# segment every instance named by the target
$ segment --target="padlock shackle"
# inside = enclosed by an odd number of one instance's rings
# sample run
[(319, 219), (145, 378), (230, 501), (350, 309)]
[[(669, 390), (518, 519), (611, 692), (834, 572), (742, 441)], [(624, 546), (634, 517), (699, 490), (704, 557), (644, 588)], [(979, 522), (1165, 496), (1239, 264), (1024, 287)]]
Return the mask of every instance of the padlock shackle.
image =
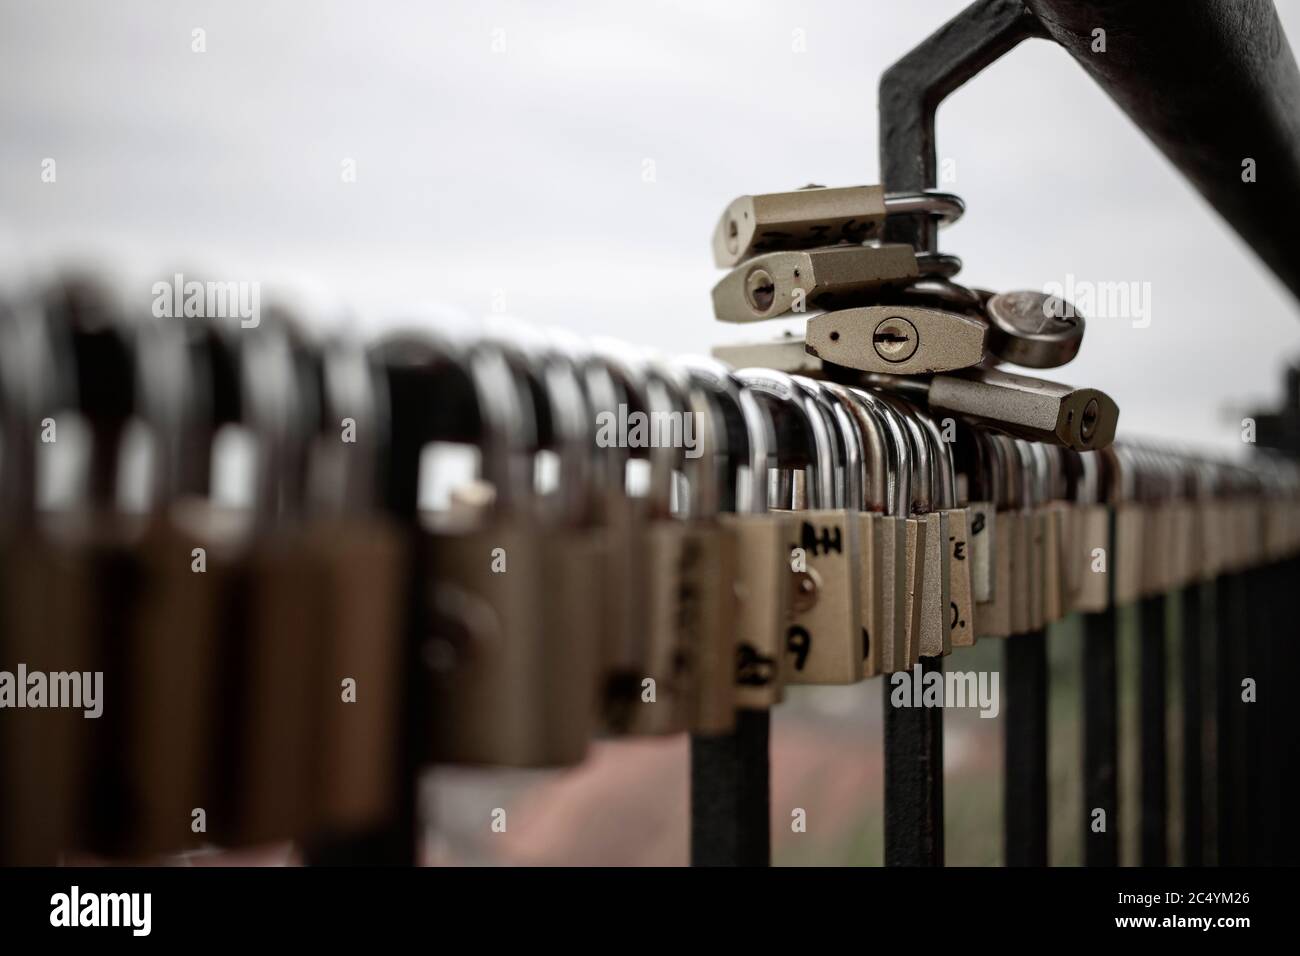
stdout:
[(878, 424), (885, 441), (886, 454), (885, 463), (885, 513), (896, 518), (906, 518), (910, 516), (911, 496), (911, 484), (913, 480), (913, 454), (910, 440), (901, 416), (881, 395), (866, 389), (850, 388), (850, 393), (860, 405), (868, 411)]
[(650, 364), (645, 357), (634, 353), (622, 343), (602, 338), (594, 353), (625, 391), (628, 416), (635, 413), (645, 415), (650, 446), (627, 447), (625, 457), (646, 459), (650, 462), (649, 485), (645, 496), (652, 517), (666, 518), (672, 515), (672, 492), (675, 474), (681, 472), (685, 460), (684, 449), (655, 439), (656, 422), (684, 421), (684, 416), (690, 413), (689, 400), (670, 378)]
[[(766, 472), (775, 433), (771, 420), (755, 397), (741, 388), (723, 363), (705, 357), (690, 357), (676, 360), (674, 365), (687, 381), (696, 420), (709, 423), (702, 431), (711, 439), (700, 448), (701, 454), (693, 460), (688, 457), (686, 465), (690, 499), (688, 515), (698, 517), (705, 513), (734, 512), (760, 513), (766, 510)], [(705, 491), (700, 488), (701, 483), (713, 486)], [(761, 454), (756, 460), (755, 449)]]
[(727, 364), (709, 357), (689, 356), (678, 360), (695, 386), (709, 389), (725, 398), (724, 404), (733, 404), (739, 415), (738, 423), (729, 417), (728, 446), (732, 458), (734, 495), (734, 512), (761, 515), (769, 510), (769, 473), (779, 466), (777, 427), (771, 404), (741, 382)]
[(990, 446), (998, 460), (1001, 479), (996, 500), (999, 510), (1020, 510), (1024, 505), (1024, 485), (1023, 466), (1014, 446), (1014, 438), (1000, 433), (989, 433)]
[(955, 420), (957, 431), (954, 453), (954, 467), (957, 472), (966, 476), (967, 501), (997, 502), (1002, 481), (1001, 461), (992, 445), (989, 433), (958, 416)]
[(942, 433), (930, 412), (918, 406), (912, 406), (912, 413), (920, 423), (929, 439), (934, 466), (934, 502), (937, 509), (948, 510), (957, 508), (956, 472), (950, 443), (944, 441)]
[(910, 514), (923, 514), (935, 510), (936, 492), (936, 476), (932, 450), (928, 436), (914, 413), (916, 407), (896, 395), (889, 394), (881, 396), (899, 417), (912, 451), (912, 470)]
[[(547, 526), (586, 527), (596, 521), (593, 481), (595, 448), (590, 422), (595, 419), (588, 409), (577, 363), (571, 352), (540, 336), (520, 342), (517, 338), (492, 335), (478, 343), (475, 348), (499, 354), (513, 378), (522, 424), (524, 444), (513, 481), (520, 486), (516, 497)], [(535, 456), (542, 450), (554, 452), (558, 462), (558, 480), (555, 492), (542, 495), (535, 482)]]
[(830, 472), (815, 475), (824, 508), (829, 507), (840, 509), (857, 508), (861, 498), (862, 451), (855, 427), (842, 405), (827, 392), (822, 383), (796, 374), (793, 378), (796, 385), (812, 403), (811, 407), (822, 421), (829, 446), (832, 464)]
[(304, 407), (304, 392), (300, 378), (304, 370), (295, 354), (291, 320), (280, 311), (264, 316), (256, 328), (231, 327), (227, 319), (201, 319), (200, 344), (211, 372), (211, 414), (205, 429), (210, 440), (224, 424), (247, 427), (256, 445), (252, 509), (258, 529), (295, 511), (301, 501), (301, 481), (309, 436), (316, 423)]
[(191, 426), (195, 406), (183, 336), (176, 321), (144, 317), (126, 293), (125, 284), (74, 274), (55, 279), (42, 294), (46, 321), (57, 328), (63, 367), (51, 371), (56, 380), (68, 375), (74, 386), (56, 385), (55, 390), (74, 398), (70, 405), (90, 428), (91, 447), (86, 494), (90, 509), (115, 512), (122, 504), (123, 455), (130, 426), (144, 425), (151, 437), (145, 508), (150, 514), (164, 508), (172, 500), (180, 482), (182, 437)]
[(385, 506), (401, 517), (412, 517), (417, 513), (421, 454), (427, 443), (438, 441), (477, 445), (481, 454), (481, 476), (495, 489), (494, 510), (502, 514), (522, 506), (531, 487), (528, 424), (518, 383), (501, 355), (489, 348), (467, 348), (427, 329), (391, 332), (372, 347), (372, 354), (383, 369), (388, 386), (392, 430), (390, 464), (384, 495)]
[(37, 451), (42, 421), (60, 409), (76, 405), (76, 384), (65, 330), (54, 324), (33, 290), (24, 290), (0, 302), (0, 500), (5, 503), (0, 529), (27, 530), (36, 523), (38, 503)]
[(308, 353), (316, 357), (315, 376), (302, 376), (302, 388), (318, 385), (318, 423), (308, 456), (306, 486), (309, 509), (315, 512), (356, 515), (370, 512), (378, 506), (382, 461), (391, 443), (388, 392), (383, 370), (360, 344), (351, 339), (333, 337), (315, 344)]
[(890, 466), (887, 449), (887, 440), (880, 422), (847, 386), (832, 382), (823, 382), (823, 388), (836, 400), (850, 417), (861, 449), (859, 476), (860, 493), (856, 505), (860, 510), (882, 512), (886, 511), (888, 506), (888, 473)]
[[(793, 377), (772, 369), (758, 368), (743, 368), (732, 373), (741, 384), (768, 404), (776, 430), (776, 466), (782, 470), (792, 467), (809, 469), (814, 474), (807, 486), (808, 508), (832, 507), (825, 503), (832, 498), (834, 463), (831, 439), (818, 400), (796, 384)], [(782, 494), (774, 498), (769, 495), (768, 506), (790, 504)], [(797, 439), (800, 449), (784, 440), (787, 435)]]

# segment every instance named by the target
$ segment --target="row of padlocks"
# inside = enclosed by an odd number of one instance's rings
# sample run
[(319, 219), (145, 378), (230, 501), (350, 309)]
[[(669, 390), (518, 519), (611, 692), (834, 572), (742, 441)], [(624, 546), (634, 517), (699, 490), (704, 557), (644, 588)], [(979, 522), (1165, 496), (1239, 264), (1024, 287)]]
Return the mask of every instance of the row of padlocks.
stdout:
[[(254, 327), (224, 317), (158, 318), (83, 278), (9, 291), (0, 319), (0, 779), (0, 859), (47, 863), (76, 851), (131, 859), (195, 848), (336, 837), (383, 827), (400, 813), (410, 765), (572, 766), (596, 736), (729, 732), (739, 711), (775, 707), (789, 684), (854, 684), (988, 638), (1032, 633), (1074, 611), (1095, 611), (1300, 552), (1300, 470), (1261, 455), (1246, 467), (1148, 443), (1111, 443), (1119, 410), (1105, 394), (1000, 372), (996, 361), (1054, 368), (1078, 351), (1082, 318), (1053, 322), (1041, 296), (979, 293), (953, 284), (954, 261), (872, 241), (891, 213), (952, 218), (961, 206), (949, 196), (888, 197), (869, 189), (750, 197), (727, 208), (714, 245), (720, 263), (736, 268), (714, 291), (718, 317), (766, 318), (816, 308), (805, 339), (764, 345), (770, 366), (737, 367), (717, 358), (667, 359), (545, 335), (454, 340), (426, 327), (363, 344), (308, 335), (312, 316), (272, 307)], [(424, 494), (442, 444), (472, 447), (477, 468), (431, 508)], [(239, 494), (217, 479), (242, 448)]]

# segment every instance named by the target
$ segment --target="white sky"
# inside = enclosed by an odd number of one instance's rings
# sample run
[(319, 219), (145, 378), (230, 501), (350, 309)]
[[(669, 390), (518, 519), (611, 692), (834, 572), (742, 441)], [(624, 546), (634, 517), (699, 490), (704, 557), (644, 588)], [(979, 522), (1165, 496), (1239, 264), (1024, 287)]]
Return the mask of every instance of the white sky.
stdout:
[[(5, 4), (0, 30), (0, 263), (87, 256), (159, 278), (178, 268), (219, 278), (263, 281), (264, 298), (288, 283), (319, 283), (379, 317), (396, 304), (436, 303), (474, 323), (500, 303), (517, 319), (627, 340), (675, 353), (700, 352), (719, 342), (760, 339), (784, 326), (725, 327), (711, 320), (709, 235), (725, 203), (743, 193), (878, 181), (875, 90), (882, 69), (965, 5), (961, 0), (787, 3), (215, 2), (44, 2)], [(939, 116), (939, 157), (953, 160), (968, 216), (944, 235), (943, 248), (965, 259), (962, 281), (999, 290), (1075, 280), (1150, 283), (1151, 325), (1094, 317), (1078, 360), (1055, 377), (1108, 390), (1122, 405), (1121, 430), (1240, 446), (1232, 412), (1277, 396), (1283, 362), (1300, 353), (1297, 307), (1283, 288), (1067, 55), (1047, 42), (1031, 40), (948, 100)], [(1300, 1), (1278, 6), (1293, 43), (1300, 34)], [(206, 53), (191, 53), (191, 29), (206, 29)], [(41, 183), (41, 160), (57, 161), (57, 183)], [(343, 159), (356, 160), (357, 182), (340, 182)], [(794, 30), (804, 30), (806, 53), (791, 50)], [(655, 182), (642, 181), (646, 159), (654, 161)]]

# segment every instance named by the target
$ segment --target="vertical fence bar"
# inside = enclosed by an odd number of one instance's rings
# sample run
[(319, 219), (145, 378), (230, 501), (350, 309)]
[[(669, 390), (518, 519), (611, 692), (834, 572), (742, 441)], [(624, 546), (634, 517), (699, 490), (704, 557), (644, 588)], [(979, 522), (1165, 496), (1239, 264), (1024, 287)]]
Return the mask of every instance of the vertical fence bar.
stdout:
[(770, 866), (770, 712), (766, 710), (739, 710), (735, 730), (727, 734), (691, 736), (691, 866)]
[(1007, 638), (1005, 643), (1003, 724), (1005, 732), (1004, 835), (1006, 866), (1046, 866), (1048, 858), (1048, 728), (1047, 724), (1048, 674), (1045, 630), (1038, 630)]
[[(889, 693), (883, 693), (885, 739), (884, 755), (885, 833), (884, 861), (886, 866), (942, 866), (944, 857), (943, 836), (943, 709), (939, 707), (892, 707)], [(920, 670), (922, 678), (931, 673), (942, 675), (942, 658), (921, 658)]]
[[(1117, 866), (1119, 841), (1117, 747), (1116, 609), (1112, 606), (1103, 611), (1083, 615), (1084, 640), (1084, 729), (1083, 734), (1084, 788), (1084, 860), (1086, 866)], [(1098, 833), (1093, 830), (1093, 813), (1099, 809), (1104, 811), (1105, 828)]]
[[(1267, 683), (1270, 670), (1267, 651), (1272, 633), (1268, 617), (1267, 569), (1260, 567), (1251, 569), (1244, 574), (1245, 601), (1244, 634), (1242, 667), (1237, 679), (1237, 697), (1243, 710), (1247, 788), (1245, 815), (1247, 863), (1260, 866), (1269, 862), (1271, 841), (1273, 837), (1270, 803), (1275, 784), (1272, 773), (1276, 766), (1270, 741), (1267, 701), (1269, 697), (1260, 685)], [(1242, 681), (1248, 678), (1255, 681), (1255, 703), (1243, 701)]]
[(1204, 862), (1203, 838), (1204, 826), (1203, 799), (1204, 775), (1203, 765), (1204, 729), (1204, 703), (1202, 697), (1202, 645), (1205, 610), (1204, 590), (1200, 582), (1190, 582), (1182, 591), (1182, 764), (1183, 795), (1182, 816), (1182, 861), (1184, 866), (1201, 866)]
[[(935, 115), (941, 100), (1020, 42), (1044, 31), (1019, 0), (977, 0), (894, 64), (881, 77), (878, 96), (881, 183), (890, 191), (933, 190), (937, 182)], [(885, 860), (887, 865), (942, 865), (943, 856), (942, 708), (893, 708), (884, 693), (885, 753)], [(937, 243), (937, 222), (927, 216), (895, 216), (886, 222), (883, 239), (893, 242), (908, 242), (919, 250), (934, 250)], [(943, 673), (940, 660), (922, 659), (922, 673)]]
[(1240, 706), (1239, 661), (1240, 630), (1236, 624), (1243, 609), (1240, 593), (1241, 581), (1239, 575), (1228, 573), (1217, 578), (1216, 646), (1216, 832), (1217, 864), (1222, 865), (1239, 865), (1245, 862), (1242, 854), (1245, 794), (1243, 733), (1244, 727)]
[(1140, 777), (1141, 784), (1140, 857), (1143, 866), (1164, 866), (1167, 861), (1167, 794), (1165, 658), (1165, 595), (1144, 597), (1140, 602)]
[[(1280, 724), (1283, 734), (1281, 757), (1283, 764), (1283, 790), (1288, 795), (1300, 792), (1300, 723), (1284, 712)], [(1292, 595), (1300, 584), (1300, 559), (1292, 558), (1280, 564), (1278, 571), (1278, 584), (1274, 598), (1279, 621), (1290, 620)], [(1300, 864), (1300, 819), (1283, 806), (1283, 864), (1292, 866)], [(1281, 638), (1279, 644), (1283, 657), (1283, 667), (1286, 675), (1293, 675), (1300, 671), (1300, 647), (1294, 639)], [(1278, 700), (1279, 710), (1288, 710), (1288, 701)]]

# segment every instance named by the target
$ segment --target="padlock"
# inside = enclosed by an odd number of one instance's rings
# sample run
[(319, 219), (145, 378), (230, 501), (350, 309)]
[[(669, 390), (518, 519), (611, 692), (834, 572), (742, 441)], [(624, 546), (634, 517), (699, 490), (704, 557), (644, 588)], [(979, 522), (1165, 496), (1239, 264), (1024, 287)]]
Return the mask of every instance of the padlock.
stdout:
[(905, 628), (908, 667), (917, 664), (922, 656), (941, 656), (944, 652), (945, 623), (948, 617), (944, 596), (946, 564), (943, 560), (943, 518), (930, 510), (935, 492), (935, 467), (929, 439), (913, 414), (913, 407), (894, 396), (879, 396), (885, 412), (893, 417), (908, 446), (911, 466), (908, 487), (906, 542)]
[[(654, 368), (679, 395), (684, 409), (684, 455), (674, 509), (687, 528), (677, 579), (676, 618), (685, 665), (687, 693), (685, 705), (686, 725), (693, 733), (716, 735), (730, 732), (735, 728), (737, 707), (734, 680), (734, 653), (738, 603), (735, 590), (736, 540), (718, 521), (724, 511), (735, 511), (736, 473), (746, 460), (748, 444), (738, 400), (739, 388), (733, 382), (729, 391), (697, 387), (683, 369), (673, 365), (655, 363)], [(685, 432), (694, 421), (693, 440)]]
[[(880, 642), (880, 671), (885, 674), (909, 669), (920, 654), (913, 656), (909, 641), (919, 630), (919, 621), (909, 616), (912, 611), (919, 613), (919, 605), (913, 606), (908, 597), (917, 591), (915, 554), (908, 551), (909, 527), (915, 524), (910, 517), (912, 466), (912, 448), (901, 418), (893, 408), (879, 396), (864, 389), (853, 388), (850, 393), (871, 416), (884, 447), (883, 467), (877, 467), (871, 475), (871, 504), (884, 500), (884, 510), (871, 520), (874, 532), (872, 566), (881, 600), (878, 625), (893, 640)], [(879, 454), (872, 443), (873, 454)], [(877, 487), (882, 480), (885, 488)]]
[(855, 389), (855, 393), (878, 421), (887, 443), (888, 460), (897, 470), (892, 471), (886, 497), (889, 514), (876, 519), (877, 530), (883, 531), (881, 560), (875, 563), (887, 576), (892, 565), (895, 584), (885, 595), (896, 603), (892, 616), (895, 621), (895, 645), (892, 660), (887, 663), (882, 654), (882, 670), (887, 673), (910, 669), (920, 661), (925, 579), (926, 520), (913, 516), (912, 506), (915, 498), (912, 490), (919, 468), (914, 438), (903, 416), (893, 404), (880, 395), (863, 389)]
[(882, 186), (851, 187), (809, 186), (796, 191), (739, 197), (727, 206), (715, 230), (713, 240), (714, 260), (719, 267), (728, 268), (763, 252), (827, 246), (842, 242), (856, 244), (878, 237), (888, 215), (926, 213), (945, 223), (956, 222), (965, 208), (956, 196), (934, 192), (886, 195)]
[(976, 636), (986, 634), (983, 617), (992, 611), (996, 622), (1000, 614), (994, 606), (996, 596), (997, 500), (1001, 484), (1000, 461), (990, 445), (987, 434), (960, 420), (948, 419), (955, 426), (954, 462), (959, 503), (964, 505), (968, 518), (971, 587), (977, 620)]
[[(638, 525), (644, 553), (633, 558), (640, 569), (632, 580), (634, 605), (641, 608), (638, 621), (643, 632), (636, 640), (642, 660), (634, 676), (636, 697), (627, 701), (627, 723), (623, 731), (636, 734), (677, 733), (687, 729), (690, 694), (689, 655), (679, 621), (683, 599), (689, 599), (683, 574), (689, 545), (692, 556), (698, 557), (698, 544), (691, 544), (688, 524), (672, 513), (672, 492), (675, 474), (680, 473), (685, 449), (655, 429), (683, 421), (688, 410), (686, 398), (664, 376), (616, 343), (606, 341), (598, 353), (629, 397), (627, 434), (618, 438), (631, 458), (646, 462), (644, 489), (627, 495), (631, 519)], [(622, 418), (624, 410), (606, 409), (597, 414)], [(636, 431), (636, 414), (644, 416), (641, 436)], [(598, 446), (608, 444), (598, 435)]]
[(227, 547), (211, 555), (221, 572), (207, 583), (225, 588), (215, 694), (240, 703), (229, 721), (213, 729), (225, 742), (218, 751), (217, 775), (207, 809), (208, 839), (223, 845), (261, 844), (304, 837), (316, 829), (319, 708), (325, 640), (319, 567), (305, 551), (304, 516), (309, 441), (319, 424), (318, 377), (292, 318), (278, 305), (266, 310), (257, 328), (244, 329), (219, 317), (205, 321), (199, 345), (210, 363), (213, 442), (234, 429), (247, 438), (250, 464), (241, 497), (207, 512), (245, 530), (234, 535), (232, 564), (227, 565)]
[(1106, 610), (1111, 604), (1111, 567), (1113, 560), (1112, 525), (1112, 511), (1107, 503), (1110, 499), (1110, 483), (1114, 477), (1114, 468), (1106, 462), (1110, 452), (1077, 452), (1078, 474), (1076, 478), (1074, 499), (1078, 530), (1073, 548), (1075, 572), (1071, 592), (1071, 608), (1079, 613), (1098, 613)]
[(987, 517), (982, 528), (979, 518), (982, 511), (973, 511), (972, 526), (976, 531), (974, 538), (976, 576), (974, 586), (979, 594), (979, 570), (981, 559), (987, 568), (988, 600), (975, 602), (975, 637), (1009, 637), (1011, 633), (1011, 605), (1013, 601), (1014, 582), (1011, 578), (1011, 556), (1016, 548), (1012, 489), (1013, 481), (1007, 472), (1013, 465), (1006, 456), (1006, 450), (993, 434), (968, 423), (962, 423), (961, 439), (958, 444), (969, 495), (981, 498), (980, 506)]
[(1182, 504), (1186, 484), (1166, 456), (1149, 447), (1146, 452), (1152, 468), (1157, 477), (1161, 491), (1160, 508), (1163, 516), (1160, 521), (1161, 537), (1164, 545), (1162, 570), (1157, 574), (1162, 593), (1182, 588), (1187, 580), (1185, 571), (1187, 538), (1186, 532), (1182, 525)]
[(1078, 454), (1062, 447), (1033, 444), (1032, 451), (1040, 469), (1044, 476), (1042, 502), (1044, 546), (1043, 589), (1043, 612), (1045, 625), (1061, 620), (1067, 614), (1070, 583), (1068, 562), (1072, 547), (1073, 511), (1069, 504), (1070, 497), (1064, 459), (1066, 454)]
[(742, 323), (778, 318), (787, 314), (832, 309), (869, 301), (883, 286), (893, 283), (905, 283), (918, 277), (917, 255), (907, 243), (889, 243), (877, 246), (841, 245), (803, 251), (773, 252), (757, 256), (734, 269), (713, 288), (712, 296), (715, 319), (723, 322)]
[(1136, 461), (1131, 449), (1118, 444), (1115, 449), (1115, 461), (1118, 471), (1118, 481), (1114, 506), (1114, 549), (1112, 554), (1114, 579), (1113, 602), (1117, 607), (1130, 604), (1142, 597), (1143, 583), (1144, 532), (1146, 528), (1145, 504), (1140, 498)]
[(998, 579), (1009, 583), (1007, 595), (1008, 604), (1007, 619), (1010, 636), (1028, 633), (1034, 629), (1032, 616), (1033, 596), (1032, 579), (1034, 566), (1032, 523), (1027, 509), (1029, 480), (1024, 462), (1012, 437), (996, 434), (989, 438), (1000, 460), (1000, 469), (1003, 481), (1003, 493), (998, 503), (999, 547), (1006, 552), (999, 555)]
[(318, 755), (313, 765), (311, 833), (326, 839), (347, 838), (390, 826), (399, 804), (397, 792), (402, 734), (401, 691), (407, 563), (406, 540), (382, 507), (380, 492), (382, 457), (389, 446), (388, 391), (382, 372), (362, 348), (349, 340), (331, 339), (316, 343), (302, 358), (316, 362), (315, 375), (303, 375), (299, 382), (319, 393), (318, 425), (307, 446), (301, 551), (313, 563), (318, 582), (317, 601), (322, 605), (318, 679), (314, 695), (318, 716)]
[(1194, 582), (1212, 582), (1219, 572), (1216, 559), (1218, 536), (1216, 524), (1215, 497), (1219, 480), (1217, 467), (1211, 462), (1197, 459), (1192, 466), (1194, 493), (1190, 503), (1192, 514), (1192, 577)]
[[(137, 585), (124, 610), (126, 682), (116, 681), (119, 694), (131, 700), (123, 730), (120, 824), (99, 827), (92, 848), (117, 857), (148, 857), (192, 849), (233, 830), (225, 815), (230, 807), (214, 753), (233, 754), (218, 708), (224, 662), (230, 650), (225, 633), (239, 599), (238, 567), (255, 525), (245, 512), (215, 503), (208, 487), (213, 475), (214, 414), (219, 400), (211, 351), (214, 326), (206, 320), (180, 325), (167, 320), (139, 330), (137, 359), (138, 415), (151, 436), (155, 454), (143, 534), (131, 543), (126, 559)], [(209, 831), (195, 827), (194, 810), (203, 807), (214, 827)], [(242, 714), (229, 723), (240, 726)]]
[(828, 382), (823, 387), (841, 405), (857, 435), (862, 454), (859, 502), (859, 538), (862, 550), (861, 566), (864, 655), (863, 674), (867, 678), (906, 668), (906, 518), (908, 511), (910, 472), (910, 447), (899, 420), (883, 415), (879, 398), (863, 391)]
[(1040, 369), (1061, 367), (1072, 360), (1080, 349), (1086, 321), (1071, 304), (1058, 297), (1031, 291), (1015, 291), (993, 294), (984, 299), (982, 311), (989, 325), (989, 350), (997, 359), (1024, 367)]
[(955, 464), (952, 446), (956, 439), (955, 422), (951, 421), (951, 438), (947, 437), (930, 414), (918, 409), (915, 414), (927, 432), (933, 450), (936, 484), (935, 504), (943, 517), (946, 533), (942, 540), (946, 555), (948, 578), (947, 590), (948, 598), (945, 607), (950, 647), (972, 646), (976, 639), (974, 592), (971, 570), (968, 511), (959, 505)]
[(1193, 586), (1199, 578), (1199, 557), (1196, 552), (1197, 542), (1195, 499), (1197, 494), (1197, 476), (1195, 463), (1181, 456), (1161, 454), (1165, 467), (1170, 470), (1176, 491), (1171, 507), (1173, 511), (1172, 553), (1176, 587), (1185, 589)]
[(637, 712), (647, 701), (643, 683), (649, 659), (646, 619), (647, 585), (644, 498), (628, 495), (630, 448), (618, 439), (618, 424), (629, 421), (636, 401), (624, 380), (616, 377), (608, 359), (597, 356), (586, 343), (554, 334), (553, 338), (574, 365), (585, 404), (591, 450), (592, 518), (598, 539), (599, 565), (595, 586), (587, 589), (587, 596), (601, 619), (597, 668), (599, 729), (608, 734), (631, 733)]
[(974, 319), (952, 312), (901, 305), (873, 305), (857, 308), (844, 308), (817, 316), (807, 322), (805, 350), (823, 361), (862, 371), (905, 375), (952, 371), (979, 365), (984, 356), (986, 326)]
[[(864, 390), (829, 384), (825, 386), (844, 406), (857, 427), (863, 451), (863, 489), (861, 522), (863, 601), (865, 653), (863, 676), (872, 676), (906, 670), (919, 658), (920, 606), (912, 597), (921, 591), (915, 537), (918, 524), (909, 520), (911, 500), (911, 443), (899, 414), (878, 396)], [(914, 548), (909, 556), (909, 526)]]
[[(546, 659), (541, 674), (548, 708), (547, 761), (566, 765), (580, 760), (597, 728), (600, 699), (601, 658), (606, 637), (606, 609), (599, 584), (608, 565), (612, 542), (601, 522), (596, 476), (600, 471), (596, 456), (608, 453), (593, 440), (599, 409), (589, 406), (573, 345), (557, 337), (529, 334), (526, 326), (512, 328), (510, 338), (491, 341), (501, 351), (518, 379), (528, 384), (534, 410), (536, 447), (533, 455), (534, 493), (538, 519), (553, 559), (543, 562)], [(555, 466), (548, 477), (545, 455)]]
[(795, 379), (771, 370), (741, 369), (734, 374), (743, 385), (767, 401), (778, 424), (778, 435), (796, 435), (799, 447), (780, 446), (792, 456), (781, 467), (794, 467), (782, 493), (769, 503), (790, 504), (796, 513), (795, 533), (785, 543), (794, 594), (783, 663), (787, 683), (853, 683), (863, 678), (863, 642), (859, 592), (861, 584), (857, 523), (848, 510), (845, 483), (836, 479), (844, 468), (852, 433), (841, 430), (835, 418), (833, 401), (810, 380)]
[[(119, 289), (74, 278), (54, 285), (43, 311), (68, 347), (52, 376), (72, 372), (81, 420), (92, 440), (87, 469), (70, 507), (57, 506), (23, 566), (34, 577), (27, 592), (13, 608), (22, 623), (9, 636), (19, 639), (43, 613), (41, 647), (18, 650), (27, 667), (90, 677), (118, 703), (110, 707), (101, 694), (95, 720), (62, 710), (35, 733), (24, 732), (18, 719), (19, 747), (36, 747), (28, 769), (32, 785), (17, 788), (18, 798), (35, 797), (43, 823), (30, 825), (31, 809), (20, 806), (7, 818), (23, 826), (18, 846), (24, 856), (56, 829), (64, 829), (60, 850), (78, 849), (131, 858), (195, 845), (191, 811), (211, 796), (214, 649), (218, 616), (212, 597), (221, 589), (191, 573), (192, 547), (198, 540), (169, 510), (181, 469), (179, 436), (193, 425), (189, 368), (179, 326), (142, 320)], [(36, 420), (48, 419), (51, 445), (58, 425), (75, 441), (67, 402), (42, 409)], [(41, 660), (68, 650), (83, 658), (79, 666), (52, 667)], [(56, 607), (43, 612), (40, 594), (55, 587)], [(57, 796), (41, 790), (54, 778), (46, 773), (65, 776)], [(81, 814), (74, 808), (78, 793), (96, 794)], [(147, 456), (131, 458), (132, 449), (149, 448)], [(49, 843), (34, 855), (49, 858)]]
[(1145, 448), (1136, 445), (1128, 446), (1126, 442), (1125, 451), (1129, 454), (1136, 476), (1139, 497), (1143, 503), (1143, 517), (1141, 561), (1141, 578), (1138, 592), (1143, 598), (1163, 594), (1167, 589), (1168, 558), (1170, 543), (1170, 527), (1166, 488), (1163, 477)]
[(0, 655), (8, 682), (6, 709), (0, 716), (0, 770), (7, 784), (0, 791), (0, 863), (7, 865), (52, 865), (63, 853), (78, 848), (83, 837), (89, 737), (94, 720), (85, 719), (83, 709), (17, 707), (28, 702), (32, 675), (77, 674), (96, 671), (98, 663), (88, 639), (93, 620), (93, 568), (76, 542), (60, 531), (63, 515), (38, 510), (37, 476), (50, 461), (41, 461), (76, 439), (72, 424), (78, 398), (69, 325), (43, 292), (22, 289), (0, 307), (0, 482), (3, 486), (3, 522), (0, 526)]
[(1118, 407), (1108, 395), (1096, 389), (1079, 388), (991, 369), (975, 368), (933, 376), (928, 382), (873, 373), (868, 378), (873, 384), (923, 398), (934, 413), (947, 412), (1022, 439), (1063, 445), (1078, 451), (1104, 448), (1112, 442), (1119, 413)]
[[(728, 598), (731, 604), (732, 634), (727, 637), (727, 661), (735, 708), (764, 711), (783, 699), (782, 663), (792, 595), (786, 545), (790, 532), (790, 517), (768, 511), (768, 467), (776, 467), (776, 431), (768, 404), (743, 387), (721, 363), (696, 357), (679, 361), (697, 398), (709, 397), (715, 413), (721, 411), (725, 424), (726, 455), (711, 460), (702, 456), (696, 467), (705, 471), (691, 485), (692, 493), (708, 496), (700, 507), (705, 510), (721, 509), (715, 518), (720, 531), (730, 539), (724, 548), (731, 561), (731, 582), (715, 577), (715, 599)], [(709, 693), (703, 685), (697, 692)]]
[[(426, 725), (429, 758), (441, 762), (527, 766), (552, 765), (557, 747), (547, 693), (542, 564), (549, 560), (532, 490), (531, 414), (523, 409), (524, 394), (504, 359), (490, 348), (462, 353), (427, 333), (396, 333), (375, 346), (390, 386), (393, 431), (393, 460), (386, 503), (399, 516), (413, 524), (417, 616), (412, 626), (421, 639), (421, 659), (428, 672), (427, 684), (410, 687)], [(484, 515), (468, 517), (418, 508), (422, 450), (433, 440), (473, 445), (481, 451), (480, 479), (491, 487), (491, 502)]]
[[(725, 460), (725, 414), (708, 395), (692, 392), (688, 381), (674, 368), (651, 362), (644, 367), (643, 389), (651, 422), (680, 422), (678, 432), (652, 442), (648, 498), (650, 506), (647, 542), (651, 552), (648, 615), (651, 662), (648, 672), (659, 688), (657, 706), (643, 710), (657, 719), (639, 721), (639, 727), (658, 732), (691, 731), (712, 734), (728, 732), (734, 726), (735, 710), (731, 678), (731, 636), (734, 630), (734, 597), (717, 584), (733, 579), (731, 541), (716, 524), (721, 484), (709, 471)], [(675, 487), (684, 501), (675, 510), (673, 500)], [(686, 484), (674, 484), (680, 474)]]
[(941, 452), (920, 419), (918, 409), (900, 400), (894, 403), (903, 418), (913, 442), (914, 461), (920, 466), (915, 469), (912, 487), (913, 513), (927, 527), (924, 538), (920, 649), (921, 656), (936, 657), (951, 653), (951, 601), (950, 564), (948, 548), (950, 536), (948, 514), (941, 506), (942, 468), (939, 460)]
[(823, 377), (823, 362), (806, 351), (804, 336), (788, 331), (769, 341), (755, 343), (714, 346), (711, 350), (712, 357), (733, 368), (754, 367), (769, 368), (789, 374), (798, 374), (819, 379)]

